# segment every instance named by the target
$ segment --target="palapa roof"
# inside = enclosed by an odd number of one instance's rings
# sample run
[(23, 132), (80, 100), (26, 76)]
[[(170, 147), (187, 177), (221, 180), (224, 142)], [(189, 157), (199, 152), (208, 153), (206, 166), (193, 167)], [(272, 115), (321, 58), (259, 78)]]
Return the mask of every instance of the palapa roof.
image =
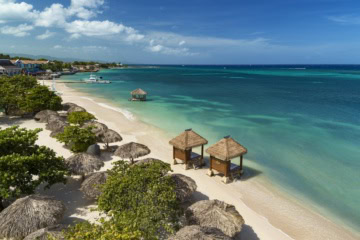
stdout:
[(63, 203), (49, 196), (35, 195), (31, 195), (18, 199), (12, 204), (0, 213), (0, 239), (6, 238), (21, 239), (34, 232), (40, 229), (57, 224), (62, 218), (65, 211), (65, 207)]
[(204, 138), (202, 137), (191, 129), (188, 129), (186, 130), (178, 136), (169, 141), (169, 143), (175, 147), (180, 149), (185, 150), (207, 144), (209, 142)]
[(49, 227), (43, 228), (32, 233), (23, 239), (24, 240), (47, 240), (49, 239), (49, 235), (53, 238), (57, 240), (66, 240), (62, 231), (67, 228), (66, 227), (65, 225), (58, 224), (60, 225), (56, 225)]
[(105, 183), (108, 176), (109, 175), (105, 172), (96, 172), (88, 175), (82, 184), (80, 189), (88, 198), (93, 199), (97, 199), (101, 194), (101, 190), (99, 185), (103, 184)]
[(101, 138), (101, 135), (105, 133), (108, 129), (108, 128), (105, 124), (95, 121), (90, 121), (92, 122), (88, 122), (84, 124), (83, 128), (92, 127), (92, 131), (97, 137)]
[(243, 155), (247, 153), (247, 149), (239, 143), (229, 136), (222, 138), (219, 142), (218, 142), (206, 149), (206, 152), (212, 156), (213, 156), (221, 160), (228, 161), (236, 157)]
[(169, 176), (172, 178), (175, 184), (175, 192), (178, 200), (182, 203), (183, 203), (189, 200), (192, 195), (196, 190), (197, 189), (197, 185), (195, 181), (191, 178), (182, 174), (170, 174)]
[(70, 157), (65, 160), (72, 174), (79, 175), (87, 174), (95, 171), (96, 170), (100, 170), (100, 168), (104, 166), (104, 163), (99, 157), (85, 153), (79, 153)]
[(56, 111), (48, 110), (45, 110), (38, 112), (34, 117), (35, 120), (43, 123), (47, 123), (48, 121), (49, 114), (50, 115), (55, 115), (59, 116), (59, 115)]
[(131, 95), (147, 95), (147, 92), (143, 90), (140, 88), (137, 89), (131, 92)]
[(118, 147), (114, 154), (117, 156), (121, 157), (123, 159), (133, 159), (137, 158), (150, 154), (151, 150), (145, 145), (133, 142), (131, 142), (126, 144), (125, 144)]
[(104, 143), (111, 143), (118, 142), (122, 141), (122, 138), (120, 134), (115, 131), (111, 129), (107, 129), (105, 132), (100, 135), (101, 142)]
[(188, 225), (198, 225), (204, 227), (216, 228), (220, 230), (229, 237), (233, 237), (240, 232), (244, 223), (244, 219), (239, 213), (234, 206), (218, 200), (203, 200), (197, 202), (192, 205), (185, 211), (185, 215)]
[(175, 236), (171, 236), (168, 240), (185, 240), (189, 239), (204, 240), (229, 240), (233, 239), (223, 233), (218, 229), (215, 228), (201, 227), (197, 225), (192, 225), (190, 226), (186, 226), (178, 231)]

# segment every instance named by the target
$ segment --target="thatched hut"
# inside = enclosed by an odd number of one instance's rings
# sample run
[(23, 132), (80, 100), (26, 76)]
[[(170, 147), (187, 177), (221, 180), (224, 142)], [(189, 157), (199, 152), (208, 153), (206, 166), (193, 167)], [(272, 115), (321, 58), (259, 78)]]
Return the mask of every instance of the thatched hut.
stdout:
[(108, 176), (109, 175), (105, 172), (95, 172), (97, 173), (92, 173), (88, 175), (82, 184), (80, 189), (88, 198), (97, 200), (96, 199), (101, 195), (101, 192), (100, 185), (105, 183)]
[(175, 192), (178, 199), (181, 203), (183, 203), (189, 200), (194, 192), (196, 191), (197, 187), (197, 185), (195, 181), (191, 178), (181, 174), (171, 174), (170, 177), (174, 180), (176, 188), (175, 187)]
[(148, 93), (140, 88), (137, 89), (131, 92), (131, 99), (129, 100), (134, 101), (146, 101), (147, 94)]
[(47, 123), (48, 121), (49, 114), (50, 115), (55, 115), (59, 116), (59, 115), (56, 111), (48, 110), (45, 110), (38, 112), (34, 117), (35, 120), (42, 123)]
[(67, 228), (66, 227), (65, 225), (62, 225), (58, 224), (60, 225), (56, 225), (49, 227), (43, 228), (32, 233), (23, 239), (24, 240), (49, 240), (49, 236), (57, 240), (65, 240), (63, 232), (62, 231)]
[(204, 227), (217, 228), (230, 237), (234, 237), (238, 233), (240, 232), (244, 223), (244, 219), (235, 208), (234, 206), (218, 200), (203, 200), (193, 204), (185, 211), (185, 215), (186, 219), (188, 225), (198, 225)]
[(113, 130), (109, 129), (108, 128), (105, 132), (100, 135), (100, 141), (101, 143), (105, 143), (107, 149), (109, 148), (109, 144), (112, 143), (118, 142), (122, 141), (122, 138), (120, 134)]
[(142, 159), (135, 162), (134, 165), (141, 165), (150, 164), (158, 162), (158, 163), (162, 163), (164, 162), (160, 160), (155, 158), (145, 158), (147, 159)]
[[(201, 137), (201, 136), (191, 129), (187, 129), (182, 133), (168, 142), (173, 146), (173, 156), (174, 164), (177, 164), (177, 159), (183, 161), (185, 165), (185, 169), (189, 169), (189, 164), (196, 164), (201, 166), (203, 165), (204, 147), (208, 142), (205, 138)], [(192, 149), (201, 146), (201, 155), (191, 151)]]
[(133, 165), (134, 162), (134, 159), (150, 154), (151, 150), (146, 146), (145, 145), (133, 142), (131, 142), (118, 147), (114, 154), (117, 156), (121, 157), (123, 159), (129, 159)]
[[(227, 183), (233, 175), (237, 174), (241, 175), (243, 170), (243, 155), (247, 153), (247, 149), (228, 135), (221, 140), (210, 147), (206, 151), (210, 156), (210, 163), (209, 176), (213, 176), (214, 172), (212, 171), (215, 170), (224, 175), (224, 182)], [(239, 165), (234, 165), (236, 164), (231, 163), (231, 159), (235, 158), (240, 156), (240, 161)]]
[(69, 125), (68, 123), (62, 120), (58, 119), (59, 120), (54, 120), (50, 122), (47, 124), (46, 125), (46, 129), (51, 131), (54, 132), (58, 132), (56, 133), (63, 132), (65, 127)]
[(69, 168), (71, 173), (75, 175), (81, 175), (84, 177), (85, 174), (91, 173), (97, 170), (101, 170), (99, 169), (104, 166), (104, 163), (99, 157), (85, 153), (78, 153), (66, 159), (65, 161)]
[(189, 239), (204, 240), (229, 240), (233, 239), (226, 235), (218, 229), (214, 228), (202, 227), (197, 225), (193, 225), (191, 226), (187, 226), (181, 229), (177, 232), (175, 236), (171, 236), (168, 240), (185, 240)]
[(63, 203), (48, 196), (34, 195), (30, 195), (23, 198), (18, 199), (8, 207), (0, 213), (0, 239), (4, 238), (21, 239), (40, 229), (57, 224), (62, 218), (65, 211), (65, 207)]

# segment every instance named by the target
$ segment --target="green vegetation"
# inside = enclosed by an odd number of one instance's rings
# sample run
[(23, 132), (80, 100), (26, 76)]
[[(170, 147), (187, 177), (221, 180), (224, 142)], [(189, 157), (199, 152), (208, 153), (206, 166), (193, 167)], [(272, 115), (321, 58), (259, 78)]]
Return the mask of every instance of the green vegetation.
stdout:
[(91, 127), (87, 128), (81, 128), (78, 126), (66, 126), (63, 133), (60, 133), (56, 135), (56, 139), (60, 142), (64, 143), (65, 145), (70, 147), (70, 150), (77, 153), (78, 152), (85, 152), (89, 146), (95, 144), (96, 142), (96, 135), (91, 131), (92, 129)]
[(152, 164), (138, 165), (132, 165), (123, 161), (118, 161), (110, 172), (109, 170), (109, 176), (102, 188), (103, 193), (98, 200), (98, 205), (99, 209), (111, 214), (114, 227), (120, 231), (125, 228), (132, 232), (140, 232), (143, 239), (158, 239), (159, 234), (168, 233), (172, 233), (177, 229), (177, 225), (181, 212), (175, 192), (175, 186), (173, 180), (168, 176), (164, 176), (164, 172), (172, 171), (169, 164), (156, 162)]
[(72, 64), (70, 63), (65, 63), (61, 61), (55, 61), (57, 60), (47, 63), (49, 64), (44, 64), (39, 67), (43, 70), (48, 70), (48, 69), (54, 72), (58, 72), (63, 71), (64, 68), (71, 69), (72, 69)]
[(141, 235), (139, 231), (132, 232), (127, 228), (123, 228), (119, 226), (112, 220), (107, 221), (101, 220), (101, 225), (93, 224), (87, 222), (83, 222), (78, 224), (73, 227), (69, 228), (65, 234), (65, 240), (91, 240), (95, 239), (110, 240), (136, 240), (141, 239)]
[[(2, 201), (11, 198), (18, 197), (24, 194), (32, 194), (40, 184), (45, 183), (47, 187), (59, 182), (66, 182), (65, 176), (69, 174), (65, 163), (63, 157), (57, 157), (54, 151), (46, 147), (36, 145), (35, 143), (38, 138), (38, 134), (42, 129), (28, 130), (14, 126), (0, 131), (0, 212), (3, 208)], [(37, 179), (33, 177), (37, 175)]]
[(4, 76), (0, 78), (0, 109), (3, 109), (6, 115), (34, 113), (38, 112), (42, 110), (52, 110), (56, 111), (61, 109), (61, 105), (62, 99), (46, 87), (39, 85), (34, 77), (19, 75), (11, 77)]
[(10, 59), (10, 55), (2, 54), (0, 52), (0, 59)]
[(96, 120), (95, 116), (94, 115), (87, 112), (73, 112), (68, 115), (67, 119), (69, 123), (81, 126), (88, 121), (95, 120)]

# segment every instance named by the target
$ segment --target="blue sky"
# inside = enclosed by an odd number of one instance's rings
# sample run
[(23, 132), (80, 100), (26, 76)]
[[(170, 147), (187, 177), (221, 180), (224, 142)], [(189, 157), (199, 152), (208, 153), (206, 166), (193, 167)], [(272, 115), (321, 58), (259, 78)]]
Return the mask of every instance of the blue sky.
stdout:
[(197, 0), (184, 0), (180, 1), (170, 0), (134, 0), (128, 1), (110, 0), (0, 0), (0, 52), (69, 57), (98, 60), (119, 61), (131, 63), (194, 64), (255, 64), (348, 63), (360, 63), (360, 1), (350, 0)]

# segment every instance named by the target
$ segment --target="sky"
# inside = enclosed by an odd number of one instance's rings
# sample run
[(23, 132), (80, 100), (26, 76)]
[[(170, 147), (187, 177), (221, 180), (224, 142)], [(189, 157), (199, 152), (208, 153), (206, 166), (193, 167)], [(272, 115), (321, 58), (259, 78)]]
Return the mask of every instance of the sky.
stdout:
[(167, 64), (355, 64), (360, 63), (360, 1), (356, 0), (179, 0), (49, 0), (0, 0), (0, 53), (19, 53), (37, 55), (47, 55), (55, 57), (78, 58), (88, 60), (114, 61), (128, 63)]

